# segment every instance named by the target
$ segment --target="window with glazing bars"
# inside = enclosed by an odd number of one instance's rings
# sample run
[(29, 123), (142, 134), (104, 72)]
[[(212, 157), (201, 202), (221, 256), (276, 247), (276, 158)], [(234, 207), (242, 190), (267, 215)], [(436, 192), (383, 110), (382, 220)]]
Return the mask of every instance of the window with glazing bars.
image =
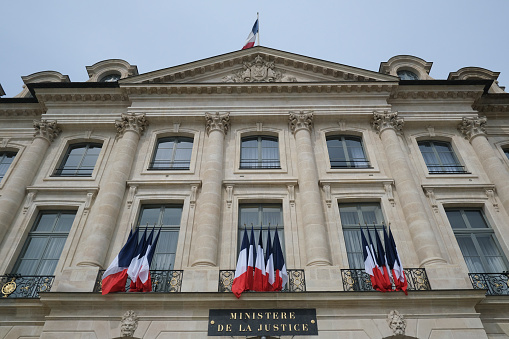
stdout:
[(327, 139), (327, 144), (331, 168), (369, 168), (370, 166), (365, 154), (361, 137), (353, 136), (329, 136)]
[(443, 174), (462, 173), (466, 173), (464, 166), (461, 165), (452, 148), (450, 142), (438, 141), (419, 141), (418, 145), (427, 167), (430, 174)]
[(468, 268), (471, 273), (501, 273), (507, 270), (507, 261), (499, 245), (493, 230), (487, 222), (481, 209), (472, 209), (452, 208), (446, 210), (447, 217), (452, 228)]
[(13, 273), (23, 275), (53, 275), (55, 269), (58, 262), (73, 222), (75, 218), (75, 211), (41, 211), (38, 216), (31, 230), (14, 267)]
[(102, 147), (102, 145), (98, 143), (80, 143), (76, 144), (73, 144), (69, 146), (60, 167), (55, 170), (54, 176), (74, 176), (81, 177), (92, 176), (93, 171), (100, 152)]
[(240, 169), (280, 169), (280, 164), (279, 155), (278, 138), (270, 136), (251, 136), (242, 138), (241, 145), (241, 150)]
[(193, 145), (193, 138), (187, 137), (178, 136), (174, 137), (166, 137), (158, 139), (156, 150), (149, 168), (153, 170), (188, 170), (190, 167), (191, 157)]
[(0, 153), (0, 182), (1, 182), (7, 171), (14, 159), (16, 155), (16, 152), (4, 151)]
[[(145, 205), (141, 208), (139, 220), (140, 231), (148, 229), (149, 233), (155, 226), (155, 230), (162, 228), (150, 268), (153, 270), (170, 270), (174, 269), (175, 256), (178, 243), (182, 212), (182, 205)], [(144, 234), (140, 232), (140, 237)]]

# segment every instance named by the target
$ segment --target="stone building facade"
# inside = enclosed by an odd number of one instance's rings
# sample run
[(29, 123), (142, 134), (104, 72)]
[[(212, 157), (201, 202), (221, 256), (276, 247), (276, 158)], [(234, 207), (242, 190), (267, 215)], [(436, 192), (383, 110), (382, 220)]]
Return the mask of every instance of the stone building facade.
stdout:
[[(274, 313), (301, 309), (315, 310), (319, 338), (509, 338), (508, 268), (509, 244), (509, 96), (497, 82), (498, 73), (476, 67), (467, 67), (451, 73), (446, 81), (430, 78), (431, 63), (413, 56), (397, 56), (381, 63), (379, 71), (371, 71), (263, 47), (256, 47), (139, 75), (136, 67), (122, 60), (107, 60), (88, 67), (89, 82), (71, 82), (69, 77), (50, 70), (23, 77), (26, 86), (16, 98), (0, 98), (0, 268), (2, 293), (0, 300), (0, 338), (203, 338), (214, 323), (209, 310), (270, 310)], [(245, 224), (266, 236), (269, 226), (280, 235), (290, 279), (287, 292), (245, 292), (239, 300), (229, 291)], [(161, 229), (162, 236), (156, 252), (152, 293), (99, 294), (101, 273), (117, 255), (134, 226)], [(378, 230), (389, 223), (407, 274), (410, 293), (372, 291), (361, 268), (360, 226)], [(304, 335), (304, 324), (276, 336)], [(263, 335), (230, 333), (224, 328), (224, 337), (259, 337)]]

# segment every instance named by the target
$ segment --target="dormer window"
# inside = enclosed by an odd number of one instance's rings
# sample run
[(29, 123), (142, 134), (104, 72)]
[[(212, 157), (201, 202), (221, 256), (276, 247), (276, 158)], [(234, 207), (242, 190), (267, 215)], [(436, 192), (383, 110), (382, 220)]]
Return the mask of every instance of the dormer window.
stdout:
[(398, 70), (397, 72), (397, 76), (402, 80), (419, 80), (419, 77), (414, 72), (407, 70)]
[(112, 73), (114, 74), (109, 74), (105, 76), (100, 79), (100, 82), (115, 82), (119, 80), (120, 80), (121, 76), (120, 74)]

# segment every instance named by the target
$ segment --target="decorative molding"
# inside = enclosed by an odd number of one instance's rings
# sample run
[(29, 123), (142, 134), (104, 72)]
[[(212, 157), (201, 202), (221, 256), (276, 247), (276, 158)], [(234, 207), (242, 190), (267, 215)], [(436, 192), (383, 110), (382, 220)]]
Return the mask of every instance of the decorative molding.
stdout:
[(435, 131), (433, 126), (428, 126), (426, 127), (428, 131), (430, 137), (435, 137)]
[(138, 186), (136, 185), (130, 185), (129, 188), (127, 200), (127, 208), (130, 209), (131, 207), (137, 192), (138, 188)]
[(481, 117), (471, 118), (463, 117), (462, 123), (458, 125), (458, 130), (464, 135), (466, 139), (470, 140), (474, 137), (480, 135), (485, 135), (486, 132), (485, 127), (487, 121), (487, 117)]
[(226, 200), (228, 208), (231, 208), (233, 199), (233, 191), (234, 185), (227, 185), (226, 188), (227, 199)]
[(84, 214), (88, 214), (90, 210), (91, 206), (96, 194), (96, 192), (88, 192), (86, 198), (84, 208)]
[(193, 208), (196, 206), (196, 202), (197, 196), (198, 185), (191, 185), (190, 202), (190, 207)]
[(1, 146), (2, 148), (6, 148), (10, 140), (10, 138), (3, 138), (1, 142)]
[(429, 188), (426, 188), (425, 190), (426, 194), (435, 213), (438, 213), (438, 206), (435, 195), (434, 190)]
[(338, 123), (340, 132), (341, 131), (345, 131), (346, 129), (346, 121), (344, 120), (339, 120)]
[(393, 187), (392, 182), (384, 182), (384, 188), (388, 199), (393, 207), (395, 206), (395, 202), (393, 192)]
[(387, 320), (387, 321), (389, 328), (394, 332), (392, 333), (396, 336), (405, 334), (407, 323), (403, 316), (396, 310), (393, 310), (388, 313)]
[(299, 130), (304, 129), (310, 131), (312, 131), (311, 130), (313, 126), (313, 113), (311, 112), (307, 112), (301, 111), (299, 112), (290, 112), (289, 115), (289, 126), (292, 133), (294, 134)]
[(117, 130), (117, 136), (122, 136), (126, 131), (130, 130), (142, 135), (144, 131), (148, 125), (145, 114), (122, 113), (120, 120), (115, 120), (115, 126)]
[(178, 133), (179, 132), (180, 124), (181, 123), (174, 123), (173, 125), (173, 129), (175, 133)]
[(217, 112), (213, 114), (209, 113), (205, 113), (206, 123), (206, 129), (207, 135), (210, 135), (210, 132), (216, 130), (222, 132), (225, 136), (230, 126), (229, 112), (228, 112), (221, 114)]
[(274, 62), (268, 61), (258, 54), (253, 62), (245, 61), (243, 63), (243, 67), (244, 68), (222, 78), (222, 81), (226, 83), (241, 83), (264, 82), (295, 82), (298, 80), (294, 77), (285, 76), (285, 71), (276, 69)]
[(289, 196), (289, 200), (291, 207), (294, 207), (295, 205), (295, 186), (293, 185), (287, 185), (288, 192)]
[(257, 128), (257, 132), (261, 132), (263, 129), (263, 123), (261, 122), (257, 122), (256, 124)]
[(394, 129), (397, 133), (401, 132), (404, 124), (404, 120), (398, 117), (398, 112), (392, 112), (384, 111), (382, 112), (373, 112), (373, 118), (372, 125), (375, 130), (379, 133), (386, 129)]
[(61, 130), (57, 124), (57, 120), (43, 120), (39, 121), (35, 120), (33, 122), (33, 126), (35, 129), (34, 137), (39, 137), (43, 138), (47, 140), (51, 143), (61, 132)]
[(328, 207), (330, 208), (332, 204), (331, 189), (330, 185), (326, 184), (327, 185), (323, 185), (323, 189), (325, 194), (325, 200)]
[(6, 108), (2, 107), (1, 109), (0, 107), (0, 115), (5, 116), (31, 116), (35, 117), (40, 116), (44, 113), (44, 110), (39, 108), (30, 109), (10, 108)]
[(122, 316), (120, 328), (122, 338), (123, 337), (133, 337), (134, 333), (138, 327), (138, 323), (139, 319), (135, 312), (133, 310), (129, 310)]
[(432, 100), (437, 99), (477, 99), (483, 94), (483, 90), (417, 90), (407, 90), (403, 91), (397, 90), (390, 94), (389, 100), (402, 99), (428, 99)]
[(37, 191), (32, 191), (28, 192), (25, 203), (23, 209), (23, 214), (27, 214), (26, 213), (32, 204), (37, 194)]
[(86, 131), (85, 132), (85, 137), (86, 139), (90, 139), (93, 131), (92, 130), (88, 130)]
[(128, 95), (121, 93), (111, 93), (107, 94), (101, 93), (88, 93), (86, 94), (37, 94), (37, 98), (41, 101), (45, 103), (54, 102), (87, 102), (91, 101), (98, 102), (128, 102)]
[(496, 197), (495, 190), (496, 189), (486, 189), (485, 191), (486, 195), (496, 211), (499, 212), (499, 205)]

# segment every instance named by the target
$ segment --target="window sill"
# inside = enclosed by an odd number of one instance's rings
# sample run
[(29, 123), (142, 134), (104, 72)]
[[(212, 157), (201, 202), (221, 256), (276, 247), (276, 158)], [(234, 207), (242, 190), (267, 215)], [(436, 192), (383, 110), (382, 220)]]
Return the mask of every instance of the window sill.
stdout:
[(93, 176), (52, 176), (50, 177), (44, 178), (43, 181), (95, 181), (97, 177)]

